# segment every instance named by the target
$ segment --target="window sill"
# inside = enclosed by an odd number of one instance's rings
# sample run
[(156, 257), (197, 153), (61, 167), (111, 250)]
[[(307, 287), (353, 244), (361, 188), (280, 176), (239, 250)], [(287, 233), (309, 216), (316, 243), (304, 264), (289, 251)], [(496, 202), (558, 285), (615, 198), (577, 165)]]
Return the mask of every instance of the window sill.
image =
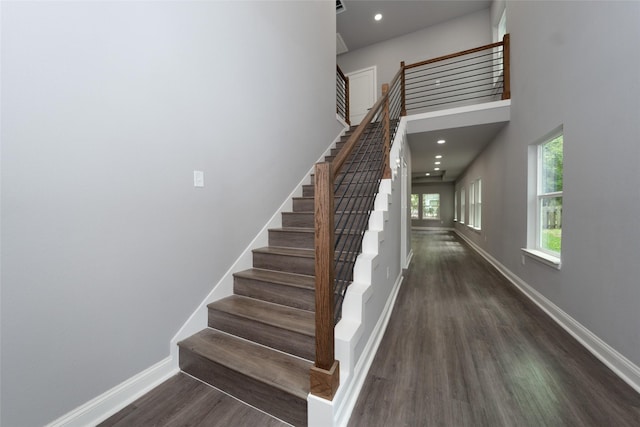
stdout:
[(531, 249), (525, 248), (521, 248), (522, 253), (527, 256), (544, 264), (559, 270), (561, 269), (561, 258), (546, 253), (538, 250)]
[(473, 231), (480, 232), (481, 230), (482, 229), (468, 224), (467, 223), (467, 227), (473, 230)]

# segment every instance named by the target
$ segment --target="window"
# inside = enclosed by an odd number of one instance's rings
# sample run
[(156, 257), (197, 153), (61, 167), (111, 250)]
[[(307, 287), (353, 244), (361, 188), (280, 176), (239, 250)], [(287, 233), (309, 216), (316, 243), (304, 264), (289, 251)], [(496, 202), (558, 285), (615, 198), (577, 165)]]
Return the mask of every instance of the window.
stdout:
[(420, 207), (419, 199), (419, 195), (417, 194), (412, 194), (411, 197), (411, 219), (419, 219), (419, 205)]
[(468, 225), (476, 229), (481, 229), (481, 179), (477, 179), (470, 184), (469, 189), (469, 212)]
[(475, 186), (475, 182), (472, 182), (469, 187), (469, 206), (468, 225), (472, 227), (474, 226), (475, 210), (475, 189), (474, 191)]
[(440, 195), (436, 193), (431, 194), (422, 194), (422, 219), (440, 219)]
[(411, 194), (411, 219), (420, 220), (440, 220), (440, 193), (429, 193), (427, 194)]
[(458, 219), (458, 192), (456, 191), (454, 191), (454, 221), (457, 221)]
[(561, 252), (562, 230), (563, 179), (563, 135), (560, 134), (538, 146), (537, 196), (536, 243), (536, 248), (543, 251), (559, 257)]
[(461, 190), (461, 206), (460, 219), (460, 223), (463, 224), (465, 223), (465, 210), (466, 206), (465, 201), (465, 190), (463, 187)]
[[(494, 66), (493, 70), (494, 84), (497, 84), (501, 77), (504, 52), (502, 47), (498, 47), (494, 49)], [(503, 9), (500, 19), (496, 26), (493, 26), (494, 42), (503, 42), (504, 37), (507, 33), (506, 16), (506, 9)]]
[(541, 143), (530, 146), (529, 153), (529, 196), (528, 219), (528, 239), (527, 248), (523, 249), (523, 253), (553, 267), (560, 268), (561, 262), (563, 217), (562, 213), (563, 199), (563, 138), (562, 127), (560, 130), (553, 133)]
[(474, 225), (477, 229), (481, 229), (482, 205), (481, 198), (482, 200), (481, 183), (480, 177), (476, 182), (475, 191), (476, 192), (475, 197), (476, 206), (475, 207), (475, 212)]
[(506, 23), (506, 8), (502, 13), (501, 17), (498, 24), (497, 31), (497, 41), (502, 41), (502, 40), (504, 36), (507, 32)]

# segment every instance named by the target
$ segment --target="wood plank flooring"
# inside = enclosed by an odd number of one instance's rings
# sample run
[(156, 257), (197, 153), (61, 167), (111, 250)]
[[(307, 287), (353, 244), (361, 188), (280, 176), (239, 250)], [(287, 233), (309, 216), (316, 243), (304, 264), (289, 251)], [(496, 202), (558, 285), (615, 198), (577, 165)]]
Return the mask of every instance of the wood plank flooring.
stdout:
[(412, 264), (401, 288), (390, 322), (350, 419), (349, 426), (492, 426), (640, 426), (640, 395), (621, 380), (502, 277), (499, 273), (451, 232), (414, 232), (412, 245), (414, 253)]
[(289, 425), (239, 401), (206, 384), (181, 373), (168, 380), (100, 424), (99, 427), (149, 427), (153, 426), (174, 427), (182, 427), (191, 426), (195, 427), (240, 426), (284, 427)]

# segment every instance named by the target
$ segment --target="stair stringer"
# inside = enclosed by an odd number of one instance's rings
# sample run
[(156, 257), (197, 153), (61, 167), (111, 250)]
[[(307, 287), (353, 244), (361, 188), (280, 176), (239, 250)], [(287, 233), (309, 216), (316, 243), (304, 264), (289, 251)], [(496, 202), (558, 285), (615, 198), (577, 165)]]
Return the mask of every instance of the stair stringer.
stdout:
[(374, 208), (369, 219), (369, 226), (363, 237), (362, 253), (358, 256), (354, 268), (354, 282), (348, 287), (343, 304), (342, 318), (335, 328), (335, 358), (340, 361), (340, 386), (333, 400), (329, 401), (310, 394), (308, 400), (308, 427), (346, 426), (388, 322), (402, 281), (402, 269), (407, 266), (401, 265), (400, 255), (401, 211), (401, 177), (399, 166), (404, 156), (410, 154), (405, 150), (406, 138), (406, 120), (403, 117), (391, 150), (390, 163), (393, 178), (381, 181)]
[[(233, 295), (234, 273), (248, 269), (253, 266), (253, 250), (261, 247), (268, 246), (269, 229), (281, 228), (282, 224), (282, 213), (293, 211), (293, 198), (302, 196), (303, 185), (307, 184), (315, 170), (315, 163), (269, 220), (217, 283), (189, 317), (170, 341), (170, 354), (171, 362), (175, 369), (179, 369), (179, 349), (177, 343), (206, 328), (208, 324), (208, 304), (226, 297)], [(349, 129), (349, 127), (344, 127), (334, 140), (316, 162), (322, 162)]]

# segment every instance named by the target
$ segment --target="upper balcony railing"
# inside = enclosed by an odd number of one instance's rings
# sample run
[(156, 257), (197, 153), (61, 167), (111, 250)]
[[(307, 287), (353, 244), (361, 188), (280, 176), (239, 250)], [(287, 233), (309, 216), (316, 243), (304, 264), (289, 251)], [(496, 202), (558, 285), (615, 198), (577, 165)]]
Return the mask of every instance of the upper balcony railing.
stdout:
[(349, 114), (349, 80), (347, 76), (346, 77), (338, 65), (337, 67), (336, 74), (336, 105), (337, 115), (341, 118), (348, 124), (350, 124)]
[(408, 65), (402, 62), (400, 67), (403, 71), (403, 116), (408, 112), (416, 113), (510, 98), (509, 53), (509, 34), (504, 36), (503, 41)]
[[(451, 107), (510, 98), (510, 78), (509, 35), (505, 35), (504, 41), (409, 65), (402, 64), (400, 69), (390, 83), (382, 85), (382, 97), (375, 103), (332, 161), (317, 163), (315, 169), (315, 254), (316, 308), (316, 359), (310, 375), (311, 393), (326, 399), (332, 399), (339, 385), (339, 364), (334, 355), (334, 328), (341, 316), (342, 302), (353, 277), (353, 267), (362, 247), (362, 240), (381, 180), (391, 178), (390, 149), (402, 115)], [(349, 115), (348, 80), (338, 68), (338, 114), (347, 120)]]

